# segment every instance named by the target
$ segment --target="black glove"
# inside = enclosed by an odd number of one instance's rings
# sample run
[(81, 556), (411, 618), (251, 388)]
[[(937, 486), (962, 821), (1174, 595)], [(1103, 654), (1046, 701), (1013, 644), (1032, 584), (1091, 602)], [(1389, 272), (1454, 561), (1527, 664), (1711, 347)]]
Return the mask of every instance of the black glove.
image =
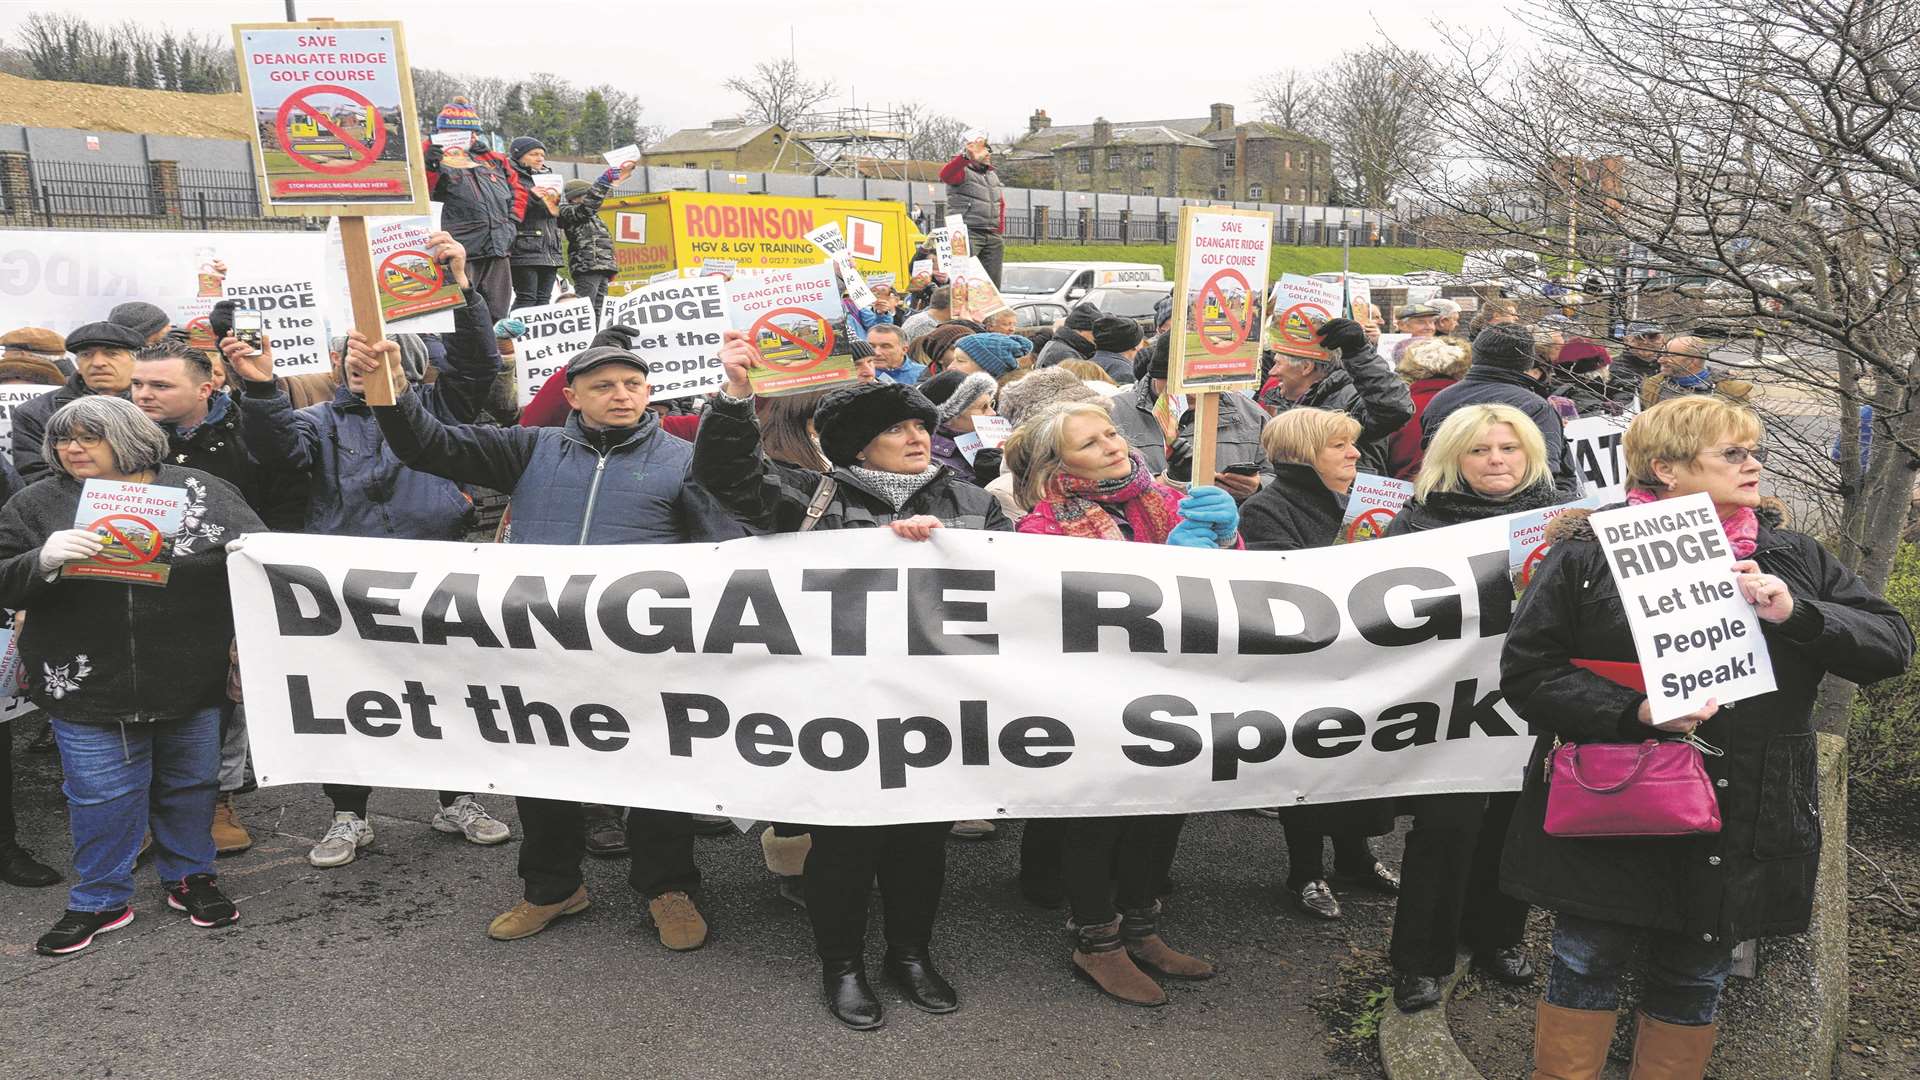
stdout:
[(1319, 333), (1319, 342), (1324, 348), (1338, 352), (1343, 359), (1351, 360), (1367, 349), (1368, 342), (1364, 328), (1356, 321), (1344, 318), (1335, 318), (1324, 324)]
[(983, 487), (997, 479), (1003, 468), (1003, 451), (997, 448), (982, 448), (977, 453), (971, 467), (975, 476), (975, 481), (978, 486)]
[(443, 148), (430, 142), (425, 150), (424, 162), (425, 170), (431, 172), (438, 171), (441, 167), (443, 155)]
[(217, 302), (210, 311), (207, 317), (209, 326), (212, 331), (216, 342), (224, 340), (231, 332), (233, 325), (233, 314), (239, 303), (234, 300), (228, 299)]
[(1165, 474), (1168, 479), (1180, 483), (1190, 483), (1192, 479), (1193, 455), (1193, 444), (1191, 438), (1179, 438), (1169, 445), (1167, 452), (1168, 465)]

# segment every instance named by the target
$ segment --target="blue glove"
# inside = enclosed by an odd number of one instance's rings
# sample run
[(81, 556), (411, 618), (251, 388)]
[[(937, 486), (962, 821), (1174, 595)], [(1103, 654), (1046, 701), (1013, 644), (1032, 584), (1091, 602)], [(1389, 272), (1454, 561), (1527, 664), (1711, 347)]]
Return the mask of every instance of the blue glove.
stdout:
[(526, 336), (528, 329), (527, 325), (520, 317), (510, 317), (496, 320), (494, 328), (496, 338), (511, 338), (517, 340)]
[(1218, 544), (1230, 544), (1236, 534), (1240, 515), (1238, 507), (1231, 495), (1221, 488), (1203, 485), (1192, 488), (1178, 506), (1178, 510), (1185, 521), (1198, 523), (1208, 528)]
[(1173, 546), (1211, 549), (1218, 550), (1219, 543), (1211, 527), (1193, 520), (1183, 520), (1168, 535), (1166, 543)]

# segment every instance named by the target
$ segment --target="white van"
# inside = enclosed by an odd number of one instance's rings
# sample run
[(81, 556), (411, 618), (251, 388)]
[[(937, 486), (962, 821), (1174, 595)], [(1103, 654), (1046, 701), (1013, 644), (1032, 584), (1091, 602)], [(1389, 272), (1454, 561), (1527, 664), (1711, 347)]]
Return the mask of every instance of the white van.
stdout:
[(1094, 288), (1117, 284), (1166, 281), (1164, 269), (1156, 264), (1120, 262), (1063, 261), (1012, 263), (1004, 264), (1000, 291), (1010, 303), (1045, 301), (1069, 306), (1082, 300)]

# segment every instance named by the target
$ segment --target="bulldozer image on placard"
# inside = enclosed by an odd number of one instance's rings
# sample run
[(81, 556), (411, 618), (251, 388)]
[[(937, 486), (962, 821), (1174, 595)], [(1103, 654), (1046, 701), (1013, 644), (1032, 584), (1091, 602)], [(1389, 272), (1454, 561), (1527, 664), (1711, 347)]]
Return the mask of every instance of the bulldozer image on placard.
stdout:
[[(305, 112), (297, 111), (288, 118), (287, 137), (293, 150), (316, 159), (337, 158), (353, 161), (360, 156), (344, 144), (340, 138)], [(364, 146), (371, 146), (377, 134), (375, 113), (350, 106), (342, 106), (331, 111), (328, 118), (339, 130), (356, 139)]]
[(1216, 292), (1207, 295), (1198, 312), (1197, 325), (1192, 328), (1194, 333), (1218, 344), (1234, 341), (1241, 336), (1235, 326), (1236, 320), (1240, 326), (1249, 325), (1253, 316), (1250, 296), (1237, 290), (1223, 296)]
[(806, 342), (818, 348), (825, 345), (824, 327), (816, 321), (805, 319), (797, 319), (781, 324), (786, 337), (773, 333), (771, 329), (764, 327), (759, 331), (756, 343), (764, 359), (775, 364), (790, 363), (810, 359), (812, 355), (798, 342)]
[(394, 296), (405, 298), (428, 295), (436, 288), (431, 283), (436, 275), (436, 267), (424, 259), (402, 259), (398, 265), (385, 267), (384, 282), (386, 290)]

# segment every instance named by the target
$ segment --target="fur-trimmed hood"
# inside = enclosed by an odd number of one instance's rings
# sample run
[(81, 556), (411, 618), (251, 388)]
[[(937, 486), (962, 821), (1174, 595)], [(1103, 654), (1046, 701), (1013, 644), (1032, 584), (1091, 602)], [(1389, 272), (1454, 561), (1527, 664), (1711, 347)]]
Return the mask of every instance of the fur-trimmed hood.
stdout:
[[(1553, 519), (1546, 532), (1546, 542), (1550, 545), (1569, 540), (1598, 541), (1588, 518), (1597, 511), (1583, 508), (1566, 511)], [(1785, 526), (1790, 518), (1785, 503), (1773, 497), (1764, 497), (1756, 510), (1756, 515), (1763, 526), (1775, 531)], [(1618, 509), (1628, 504), (1616, 503), (1598, 509), (1604, 511)]]

